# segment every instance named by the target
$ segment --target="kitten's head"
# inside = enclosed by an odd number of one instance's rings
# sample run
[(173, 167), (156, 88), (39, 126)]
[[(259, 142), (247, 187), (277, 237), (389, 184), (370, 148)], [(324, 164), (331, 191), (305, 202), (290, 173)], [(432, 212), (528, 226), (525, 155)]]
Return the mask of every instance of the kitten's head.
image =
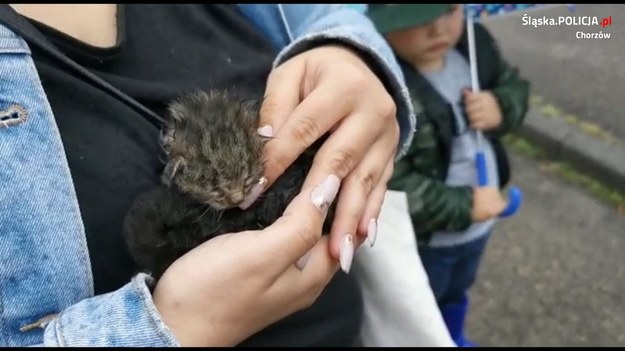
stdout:
[(175, 101), (170, 105), (168, 125), (163, 136), (163, 145), (169, 159), (163, 174), (163, 181), (167, 184), (176, 186), (183, 192), (188, 194), (196, 200), (217, 210), (223, 210), (240, 205), (255, 185), (264, 180), (263, 175), (262, 148), (266, 140), (257, 134), (258, 112), (257, 104), (244, 103), (230, 97), (225, 93), (212, 92), (208, 93), (200, 92)]

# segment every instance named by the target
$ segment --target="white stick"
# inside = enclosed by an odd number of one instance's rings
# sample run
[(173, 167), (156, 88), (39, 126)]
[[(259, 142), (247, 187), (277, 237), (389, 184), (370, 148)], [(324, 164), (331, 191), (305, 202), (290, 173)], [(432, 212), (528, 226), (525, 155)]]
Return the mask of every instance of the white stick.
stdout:
[[(471, 82), (471, 88), (474, 93), (480, 90), (478, 77), (477, 66), (476, 51), (474, 33), (474, 27), (472, 14), (468, 13), (466, 18), (467, 28), (468, 41), (469, 55), (470, 66)], [(481, 131), (476, 130), (477, 144), (478, 150), (482, 152), (482, 140), (483, 136)]]

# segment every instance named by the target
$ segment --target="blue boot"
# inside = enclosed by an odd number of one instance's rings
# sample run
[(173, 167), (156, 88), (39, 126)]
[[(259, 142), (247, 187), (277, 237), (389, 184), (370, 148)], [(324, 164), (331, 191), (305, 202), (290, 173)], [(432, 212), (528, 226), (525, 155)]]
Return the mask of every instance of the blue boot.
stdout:
[(466, 339), (465, 339), (463, 331), (466, 314), (468, 310), (468, 299), (465, 295), (459, 304), (446, 305), (441, 307), (441, 311), (443, 318), (452, 338), (458, 347), (475, 347), (478, 346)]

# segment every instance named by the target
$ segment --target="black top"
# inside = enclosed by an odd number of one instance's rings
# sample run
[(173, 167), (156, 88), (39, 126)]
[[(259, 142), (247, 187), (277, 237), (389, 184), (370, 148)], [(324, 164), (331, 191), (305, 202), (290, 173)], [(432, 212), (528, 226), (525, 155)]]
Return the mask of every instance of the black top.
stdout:
[[(265, 85), (276, 51), (231, 5), (118, 5), (118, 44), (110, 48), (93, 47), (36, 21), (31, 21), (39, 31), (70, 58), (159, 115), (164, 116), (166, 106), (171, 100), (198, 89), (229, 88), (245, 99), (258, 99), (262, 97)], [(120, 288), (136, 273), (136, 267), (126, 249), (122, 234), (123, 218), (137, 196), (157, 183), (163, 167), (163, 154), (158, 142), (160, 127), (117, 98), (94, 85), (45, 52), (32, 45), (33, 58), (59, 128), (71, 171), (85, 227), (92, 266), (96, 295)], [(292, 316), (248, 340), (245, 345), (303, 346), (351, 346), (355, 341), (361, 317), (361, 297), (353, 277), (339, 273), (313, 307)]]

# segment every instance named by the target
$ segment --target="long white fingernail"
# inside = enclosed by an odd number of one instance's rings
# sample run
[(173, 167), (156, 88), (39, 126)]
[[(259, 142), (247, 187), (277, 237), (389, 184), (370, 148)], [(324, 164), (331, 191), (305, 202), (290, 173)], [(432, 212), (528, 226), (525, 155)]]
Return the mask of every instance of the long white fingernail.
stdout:
[(265, 126), (258, 128), (257, 132), (260, 136), (268, 138), (272, 138), (274, 136), (273, 133), (273, 127), (270, 125), (265, 125)]
[(310, 257), (312, 252), (312, 249), (309, 251), (296, 262), (296, 267), (301, 270), (304, 268)]
[(251, 190), (242, 203), (239, 204), (239, 208), (245, 210), (251, 206), (257, 199), (262, 193), (264, 189), (268, 182), (267, 178), (263, 177), (262, 177), (258, 182)]
[(377, 219), (375, 218), (371, 218), (368, 225), (367, 238), (368, 242), (369, 240), (370, 247), (373, 247), (377, 237)]
[(311, 194), (311, 203), (318, 208), (324, 213), (330, 206), (334, 200), (338, 192), (340, 185), (340, 180), (336, 175), (332, 174), (325, 178), (323, 182), (314, 189)]
[(339, 250), (339, 256), (341, 269), (347, 274), (350, 270), (352, 263), (354, 252), (354, 242), (352, 234), (346, 234), (343, 238), (340, 245)]

